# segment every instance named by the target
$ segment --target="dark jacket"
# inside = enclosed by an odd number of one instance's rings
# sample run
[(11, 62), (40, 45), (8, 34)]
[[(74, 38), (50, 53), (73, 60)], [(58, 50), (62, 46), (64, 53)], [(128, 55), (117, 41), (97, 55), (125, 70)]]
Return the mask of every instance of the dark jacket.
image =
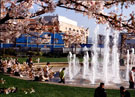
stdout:
[(104, 88), (99, 87), (95, 89), (94, 97), (107, 97), (107, 96), (106, 92)]
[(120, 97), (131, 97), (129, 92), (126, 90), (125, 92), (121, 93)]

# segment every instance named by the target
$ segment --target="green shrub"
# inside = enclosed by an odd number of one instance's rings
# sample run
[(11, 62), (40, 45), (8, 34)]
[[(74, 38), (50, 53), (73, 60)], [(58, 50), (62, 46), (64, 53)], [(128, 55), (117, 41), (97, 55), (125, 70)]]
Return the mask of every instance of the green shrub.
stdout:
[(17, 51), (15, 49), (11, 48), (5, 48), (4, 54), (5, 53), (7, 55), (11, 55), (16, 56), (17, 55)]
[(27, 54), (29, 56), (36, 56), (37, 54), (37, 52), (35, 51), (28, 51)]
[(43, 54), (43, 52), (37, 52), (37, 56), (42, 56)]

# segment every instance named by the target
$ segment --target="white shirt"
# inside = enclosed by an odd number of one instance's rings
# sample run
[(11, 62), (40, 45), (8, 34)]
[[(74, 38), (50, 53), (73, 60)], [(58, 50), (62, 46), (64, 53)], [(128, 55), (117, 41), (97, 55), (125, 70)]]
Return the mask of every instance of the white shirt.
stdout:
[[(133, 83), (135, 80), (134, 73), (131, 69), (130, 73), (130, 77), (131, 75), (130, 80), (131, 82), (133, 79)], [(131, 78), (132, 78), (132, 79), (131, 80)]]

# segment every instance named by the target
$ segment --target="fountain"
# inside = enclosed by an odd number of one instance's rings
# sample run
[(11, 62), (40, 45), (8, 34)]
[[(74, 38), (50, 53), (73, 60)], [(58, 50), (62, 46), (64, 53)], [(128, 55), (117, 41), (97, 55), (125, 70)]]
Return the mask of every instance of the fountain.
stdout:
[(112, 64), (111, 62), (112, 66), (112, 74), (113, 72), (112, 77), (113, 79), (110, 80), (114, 80), (114, 83), (120, 83), (120, 71), (119, 73), (120, 69), (119, 66), (120, 66), (119, 62), (119, 58), (118, 45), (118, 41), (119, 33), (116, 31), (115, 30), (113, 36), (114, 40), (113, 38), (114, 43), (113, 41), (112, 55)]
[(126, 81), (129, 81), (129, 72), (131, 69), (135, 64), (135, 60), (134, 59), (135, 57), (134, 52), (135, 54), (134, 48), (131, 48), (132, 53), (130, 54), (128, 49), (127, 51), (127, 60), (126, 73)]
[(91, 83), (94, 84), (95, 84), (95, 80), (96, 78), (95, 75), (96, 77), (96, 72), (99, 72), (97, 71), (98, 59), (97, 47), (98, 45), (97, 46), (98, 42), (98, 37), (97, 39), (99, 30), (99, 25), (97, 25), (94, 32), (94, 42), (93, 40), (94, 43), (92, 49), (93, 53), (92, 54), (92, 62), (91, 60), (92, 68), (91, 66), (92, 76)]
[(134, 52), (135, 54), (134, 49), (134, 48), (130, 49), (132, 50), (131, 59), (131, 65), (134, 65), (134, 57), (135, 59)]
[(126, 81), (129, 81), (129, 69), (130, 71), (129, 66), (129, 56), (130, 58), (129, 54), (129, 50), (127, 50), (127, 61), (126, 74)]
[(104, 77), (103, 75), (104, 81), (107, 85), (109, 80), (108, 78), (110, 76), (107, 74), (109, 74), (108, 70), (109, 72), (109, 68), (108, 64), (109, 66), (110, 53), (109, 40), (110, 29), (107, 29), (105, 36), (106, 35), (105, 37), (104, 50), (103, 65), (103, 73)]
[[(99, 25), (97, 25), (95, 29), (93, 38), (95, 39), (93, 41), (94, 43), (91, 50), (92, 53), (91, 64), (89, 60), (90, 60), (88, 52), (88, 48), (86, 47), (85, 46), (83, 51), (84, 51), (83, 63), (82, 67), (79, 63), (79, 61), (75, 54), (72, 54), (70, 51), (69, 54), (68, 59), (69, 65), (67, 69), (67, 73), (68, 72), (66, 76), (68, 78), (74, 82), (77, 83), (83, 83), (92, 84), (92, 85), (96, 84), (100, 82), (103, 82), (108, 85), (117, 84), (119, 84), (123, 82), (122, 75), (120, 75), (120, 66), (119, 62), (120, 58), (118, 47), (119, 32), (114, 31), (110, 28), (108, 26), (106, 30), (105, 28), (105, 35), (103, 52), (101, 56), (99, 56), (98, 41)], [(127, 67), (125, 68), (126, 72), (127, 73), (124, 73), (126, 77), (127, 82), (129, 80), (128, 75), (130, 68), (129, 69), (129, 64), (130, 58), (129, 51), (128, 49), (127, 58)], [(110, 46), (110, 35), (111, 33), (113, 38), (112, 42), (113, 44), (111, 48)], [(134, 62), (133, 60), (135, 56), (134, 55), (134, 49), (132, 49), (132, 64), (134, 64)]]
[(85, 54), (83, 60), (83, 65), (84, 63), (83, 68), (83, 73), (82, 76), (83, 74), (83, 79), (86, 79), (89, 73), (89, 56), (87, 47), (84, 47)]
[(70, 81), (73, 77), (73, 75), (71, 71), (72, 67), (72, 54), (73, 53), (69, 52), (68, 60), (69, 66), (68, 71), (69, 69), (68, 73), (69, 71), (69, 75)]
[(71, 55), (73, 54), (70, 52), (69, 53), (68, 60), (69, 66), (67, 72), (68, 70), (69, 79), (71, 80), (77, 75), (80, 70), (80, 67), (78, 57), (77, 59), (76, 54)]

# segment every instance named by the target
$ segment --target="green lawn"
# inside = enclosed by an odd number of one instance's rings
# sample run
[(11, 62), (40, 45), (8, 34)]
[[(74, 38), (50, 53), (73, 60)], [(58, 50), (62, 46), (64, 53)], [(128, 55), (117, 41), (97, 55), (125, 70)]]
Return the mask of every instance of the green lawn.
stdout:
[[(38, 57), (39, 59), (40, 57), (40, 62), (68, 62), (68, 58), (66, 57), (57, 57), (59, 58), (51, 57), (47, 57), (39, 56), (41, 57), (36, 56), (34, 57), (32, 57), (32, 59), (34, 63), (38, 61), (36, 61)], [(18, 57), (11, 56), (7, 57), (3, 57), (3, 59), (8, 59), (12, 57), (13, 58), (18, 58), (18, 60), (20, 63), (27, 62), (25, 61), (29, 58), (27, 57)], [(83, 58), (79, 58), (79, 61), (82, 62), (83, 60)]]
[[(52, 56), (51, 58), (45, 57), (40, 57), (40, 62), (68, 62), (68, 61), (67, 57), (53, 58)], [(28, 58), (19, 57), (18, 60), (20, 63), (26, 62), (26, 59)], [(33, 58), (33, 62), (36, 62), (37, 57), (33, 57), (32, 60)], [(82, 60), (84, 59), (80, 58), (80, 62), (82, 62)]]
[[(44, 57), (40, 57), (40, 62), (67, 62), (67, 58), (66, 57), (56, 58), (50, 58)], [(26, 59), (28, 58), (19, 57), (18, 60), (20, 63), (26, 62)], [(35, 63), (37, 58), (37, 57), (34, 57), (32, 58)]]
[[(93, 97), (94, 91), (96, 89), (88, 88), (73, 87), (65, 86), (54, 85), (48, 84), (35, 82), (31, 81), (27, 81), (14, 78), (12, 78), (8, 76), (6, 76), (2, 74), (0, 74), (0, 78), (4, 78), (6, 81), (6, 83), (4, 85), (0, 84), (1, 89), (3, 87), (9, 87), (13, 86), (18, 87), (18, 89), (17, 93), (12, 93), (7, 95), (5, 94), (0, 94), (0, 97)], [(107, 92), (108, 96), (106, 97), (120, 97), (119, 95), (119, 91), (117, 90), (107, 90)], [(36, 92), (31, 94), (23, 94), (25, 93), (21, 90), (24, 89), (32, 88), (33, 87), (34, 88)], [(133, 95), (130, 97), (135, 97), (135, 91), (131, 91), (129, 92)]]

